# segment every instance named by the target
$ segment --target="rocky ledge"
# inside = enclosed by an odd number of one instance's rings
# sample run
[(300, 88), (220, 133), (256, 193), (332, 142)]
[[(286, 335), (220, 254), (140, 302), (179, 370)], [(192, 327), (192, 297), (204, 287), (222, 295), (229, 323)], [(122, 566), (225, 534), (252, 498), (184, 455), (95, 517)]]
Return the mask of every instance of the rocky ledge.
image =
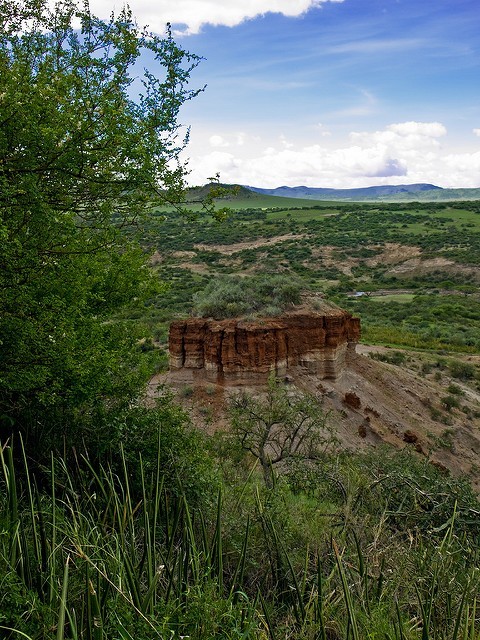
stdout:
[(344, 368), (347, 357), (354, 352), (360, 333), (360, 320), (341, 309), (325, 304), (325, 308), (318, 312), (298, 310), (273, 318), (263, 318), (252, 321), (235, 319), (223, 320), (192, 318), (175, 321), (171, 324), (169, 338), (170, 372), (174, 377), (184, 379), (199, 379), (222, 384), (241, 384), (264, 383), (272, 371), (278, 376), (305, 372), (323, 379), (336, 379)]

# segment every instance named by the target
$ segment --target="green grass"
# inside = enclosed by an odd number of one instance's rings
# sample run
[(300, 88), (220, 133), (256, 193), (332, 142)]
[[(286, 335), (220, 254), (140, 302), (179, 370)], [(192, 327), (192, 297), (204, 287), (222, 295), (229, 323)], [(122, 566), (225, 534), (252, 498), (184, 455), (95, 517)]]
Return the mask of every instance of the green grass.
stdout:
[(230, 200), (216, 200), (216, 204), (225, 204), (225, 206), (230, 206), (234, 209), (259, 208), (268, 208), (295, 209), (305, 207), (312, 207), (312, 201), (308, 199), (287, 198), (276, 196), (272, 196), (259, 194), (255, 194), (255, 196), (251, 198), (243, 198), (241, 197)]
[[(259, 209), (270, 209), (274, 208), (285, 209), (296, 209), (304, 207), (312, 208), (312, 200), (292, 198), (285, 198), (277, 196), (273, 196), (258, 194), (253, 194), (251, 197), (237, 196), (215, 199), (215, 205), (218, 207), (227, 207), (232, 210)], [(199, 213), (202, 209), (201, 203), (190, 203), (188, 208)], [(168, 205), (156, 208), (160, 212), (168, 212), (173, 208)]]
[(391, 293), (393, 294), (379, 295), (374, 295), (369, 296), (372, 301), (385, 303), (386, 302), (408, 303), (413, 300), (416, 294), (410, 293), (397, 293), (399, 294)]
[(293, 221), (302, 222), (320, 219), (329, 216), (336, 215), (339, 213), (339, 209), (333, 209), (329, 206), (324, 209), (319, 207), (313, 208), (306, 208), (302, 210), (285, 209), (279, 211), (269, 212), (267, 216), (267, 220), (278, 220), (290, 216)]
[(473, 346), (460, 345), (436, 338), (425, 338), (417, 333), (403, 329), (399, 329), (389, 326), (367, 325), (362, 328), (362, 339), (366, 344), (385, 345), (385, 346), (419, 350), (423, 350), (436, 352), (467, 353), (473, 354), (478, 352), (478, 348)]
[(424, 233), (428, 231), (428, 227), (423, 223), (403, 224), (398, 223), (394, 226), (402, 235), (409, 236), (417, 236)]
[(319, 638), (391, 640), (478, 640), (480, 629), (475, 607), (479, 588), (478, 503), (466, 484), (440, 474), (435, 468), (404, 453), (373, 452), (365, 457), (350, 453), (307, 463), (297, 459), (268, 491), (247, 459), (239, 459), (237, 450), (224, 440), (218, 462), (223, 467), (224, 481), (215, 501), (200, 508), (190, 503), (185, 494), (169, 492), (159, 460), (153, 467), (120, 451), (117, 467), (92, 465), (87, 453), (76, 452), (74, 464), (54, 455), (39, 487), (21, 448), (15, 452), (9, 443), (0, 447), (0, 636), (5, 639), (52, 640), (177, 640), (186, 636), (193, 640), (315, 640)]
[[(430, 231), (435, 229), (434, 223), (437, 221), (440, 229), (450, 226), (454, 226), (458, 229), (462, 229), (462, 226), (466, 224), (471, 225), (469, 230), (475, 232), (480, 231), (480, 216), (475, 206), (470, 209), (463, 209), (455, 207), (448, 207), (428, 212), (429, 218), (432, 224), (425, 223), (415, 224), (409, 224), (407, 228), (411, 232), (416, 234), (421, 232)], [(410, 213), (426, 213), (417, 209), (410, 210)]]
[(454, 222), (452, 223), (458, 226), (463, 223), (473, 223), (476, 231), (480, 231), (480, 216), (478, 212), (466, 209), (452, 208), (447, 208), (446, 210), (435, 212), (435, 217), (442, 218), (452, 218)]

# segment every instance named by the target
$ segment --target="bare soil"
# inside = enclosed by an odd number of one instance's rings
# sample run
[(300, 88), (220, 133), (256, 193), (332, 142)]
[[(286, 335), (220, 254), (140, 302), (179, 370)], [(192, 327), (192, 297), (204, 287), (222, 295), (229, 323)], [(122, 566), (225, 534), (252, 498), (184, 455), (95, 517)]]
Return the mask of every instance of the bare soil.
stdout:
[(270, 238), (260, 238), (256, 240), (241, 242), (228, 245), (198, 244), (194, 245), (195, 250), (210, 251), (215, 251), (228, 256), (246, 249), (254, 249), (279, 243), (292, 240), (299, 240), (305, 238), (305, 234), (298, 235), (292, 234), (284, 234), (286, 235), (277, 236)]
[[(375, 266), (378, 264), (396, 264), (404, 262), (406, 260), (420, 256), (422, 252), (420, 248), (415, 246), (405, 245), (397, 243), (386, 243), (381, 246), (382, 252), (366, 260), (366, 264), (370, 266)], [(378, 245), (368, 247), (371, 249), (377, 249), (381, 247)]]
[[(416, 455), (428, 458), (431, 463), (456, 475), (468, 475), (476, 491), (480, 491), (480, 392), (473, 382), (463, 382), (451, 378), (445, 368), (441, 371), (433, 366), (434, 356), (409, 351), (407, 361), (399, 366), (374, 359), (375, 354), (390, 354), (396, 350), (378, 346), (358, 345), (357, 353), (337, 380), (321, 380), (314, 376), (297, 374), (288, 382), (303, 391), (313, 394), (322, 401), (343, 448), (360, 451), (386, 444), (397, 449), (410, 448)], [(174, 381), (167, 373), (152, 378), (148, 394), (155, 397), (157, 384), (171, 385), (180, 403), (189, 411), (193, 424), (209, 433), (229, 429), (228, 404), (232, 395), (238, 392), (238, 388), (212, 384), (200, 379), (184, 382)], [(459, 401), (459, 408), (446, 409), (444, 398), (449, 395), (448, 386), (454, 383), (461, 393), (455, 396)], [(241, 388), (257, 395), (263, 394), (260, 386), (246, 387)], [(429, 361), (433, 367), (429, 373), (421, 373), (422, 364)], [(465, 360), (480, 365), (480, 356), (464, 356)], [(357, 399), (354, 406), (346, 400), (346, 394)]]
[(476, 280), (480, 279), (480, 270), (478, 267), (459, 264), (447, 258), (441, 257), (423, 260), (418, 257), (414, 257), (400, 262), (386, 273), (390, 275), (416, 276), (424, 275), (433, 271), (442, 271), (446, 273), (459, 274), (463, 274), (467, 276), (474, 276)]

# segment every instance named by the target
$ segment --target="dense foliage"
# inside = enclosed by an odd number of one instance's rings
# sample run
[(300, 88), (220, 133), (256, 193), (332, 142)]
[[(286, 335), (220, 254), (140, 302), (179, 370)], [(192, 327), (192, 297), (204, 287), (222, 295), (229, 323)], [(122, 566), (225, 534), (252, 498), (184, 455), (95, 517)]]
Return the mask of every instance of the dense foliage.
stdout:
[(260, 316), (274, 316), (301, 302), (301, 284), (290, 277), (268, 274), (254, 277), (220, 277), (213, 280), (207, 285), (203, 291), (196, 293), (193, 297), (195, 313), (202, 317), (212, 317), (216, 319), (222, 319), (243, 316), (251, 317)]
[[(479, 505), (467, 484), (444, 476), (440, 470), (409, 455), (381, 451), (368, 455), (329, 455), (310, 463), (299, 460), (268, 489), (260, 483), (249, 461), (225, 439), (210, 453), (200, 435), (187, 432), (177, 426), (157, 433), (157, 445), (150, 452), (152, 464), (145, 464), (143, 457), (124, 459), (117, 470), (106, 464), (95, 472), (88, 458), (79, 457), (73, 467), (58, 457), (51, 461), (48, 492), (40, 490), (30, 478), (26, 458), (16, 466), (11, 447), (0, 448), (0, 626), (2, 637), (12, 640), (20, 636), (35, 640), (59, 639), (132, 640), (175, 639), (187, 636), (193, 640), (290, 638), (294, 640), (338, 638), (414, 640), (478, 638), (478, 617), (475, 606), (480, 586), (478, 573)], [(193, 463), (179, 468), (174, 492), (163, 462), (173, 456)], [(194, 478), (207, 490), (202, 496), (180, 488)], [(212, 482), (212, 464), (221, 465), (223, 480), (220, 492)], [(195, 468), (201, 456), (205, 463)]]
[[(127, 401), (136, 394), (147, 373), (135, 347), (143, 329), (110, 322), (112, 313), (152, 295), (156, 287), (145, 266), (145, 257), (133, 237), (122, 232), (146, 219), (153, 205), (181, 199), (184, 170), (177, 157), (184, 144), (177, 119), (180, 106), (196, 94), (185, 86), (198, 59), (179, 48), (169, 34), (165, 39), (140, 31), (127, 9), (108, 22), (99, 21), (72, 1), (63, 2), (50, 11), (48, 2), (29, 3), (0, 1), (0, 290), (0, 417), (3, 433), (22, 431), (32, 447), (72, 442), (88, 435), (80, 426), (93, 421), (93, 415)], [(145, 50), (155, 59), (157, 76), (146, 70), (140, 82), (133, 68)]]

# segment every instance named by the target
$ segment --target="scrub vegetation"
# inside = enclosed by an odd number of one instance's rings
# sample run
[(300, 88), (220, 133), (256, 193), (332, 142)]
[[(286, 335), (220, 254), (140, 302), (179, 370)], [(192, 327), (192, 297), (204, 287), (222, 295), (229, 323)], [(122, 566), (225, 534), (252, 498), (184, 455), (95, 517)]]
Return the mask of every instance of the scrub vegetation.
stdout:
[[(224, 223), (206, 220), (200, 225), (175, 216), (173, 212), (165, 220), (162, 234), (149, 243), (150, 250), (160, 257), (154, 268), (160, 280), (170, 283), (170, 290), (146, 304), (142, 319), (156, 326), (173, 315), (191, 312), (193, 297), (225, 276), (233, 276), (239, 284), (246, 275), (282, 276), (301, 283), (304, 289), (323, 294), (336, 303), (361, 317), (363, 337), (367, 342), (464, 353), (477, 353), (480, 348), (480, 204), (476, 201), (461, 203), (405, 203), (399, 204), (311, 203), (288, 210), (277, 207), (278, 198), (272, 199), (273, 206), (253, 208), (254, 198), (230, 201), (231, 212)], [(250, 208), (242, 208), (248, 201)], [(265, 195), (261, 204), (267, 204)]]
[(366, 455), (325, 454), (309, 460), (294, 457), (280, 475), (272, 472), (273, 486), (264, 485), (253, 463), (229, 438), (210, 442), (165, 415), (160, 419), (137, 412), (134, 417), (138, 441), (96, 466), (83, 452), (73, 462), (55, 454), (39, 485), (38, 474), (32, 474), (25, 452), (12, 450), (11, 442), (1, 448), (0, 627), (4, 638), (115, 638), (158, 639), (187, 637), (205, 640), (213, 638), (323, 638), (474, 639), (478, 637), (479, 548), (479, 505), (468, 484), (448, 477), (431, 465), (404, 454), (380, 451)]
[(278, 315), (301, 302), (301, 284), (290, 277), (280, 275), (276, 276), (261, 275), (241, 279), (225, 276), (214, 279), (207, 285), (205, 289), (193, 296), (194, 312), (202, 317), (212, 317), (216, 319), (221, 319), (245, 316), (250, 319), (257, 317)]

